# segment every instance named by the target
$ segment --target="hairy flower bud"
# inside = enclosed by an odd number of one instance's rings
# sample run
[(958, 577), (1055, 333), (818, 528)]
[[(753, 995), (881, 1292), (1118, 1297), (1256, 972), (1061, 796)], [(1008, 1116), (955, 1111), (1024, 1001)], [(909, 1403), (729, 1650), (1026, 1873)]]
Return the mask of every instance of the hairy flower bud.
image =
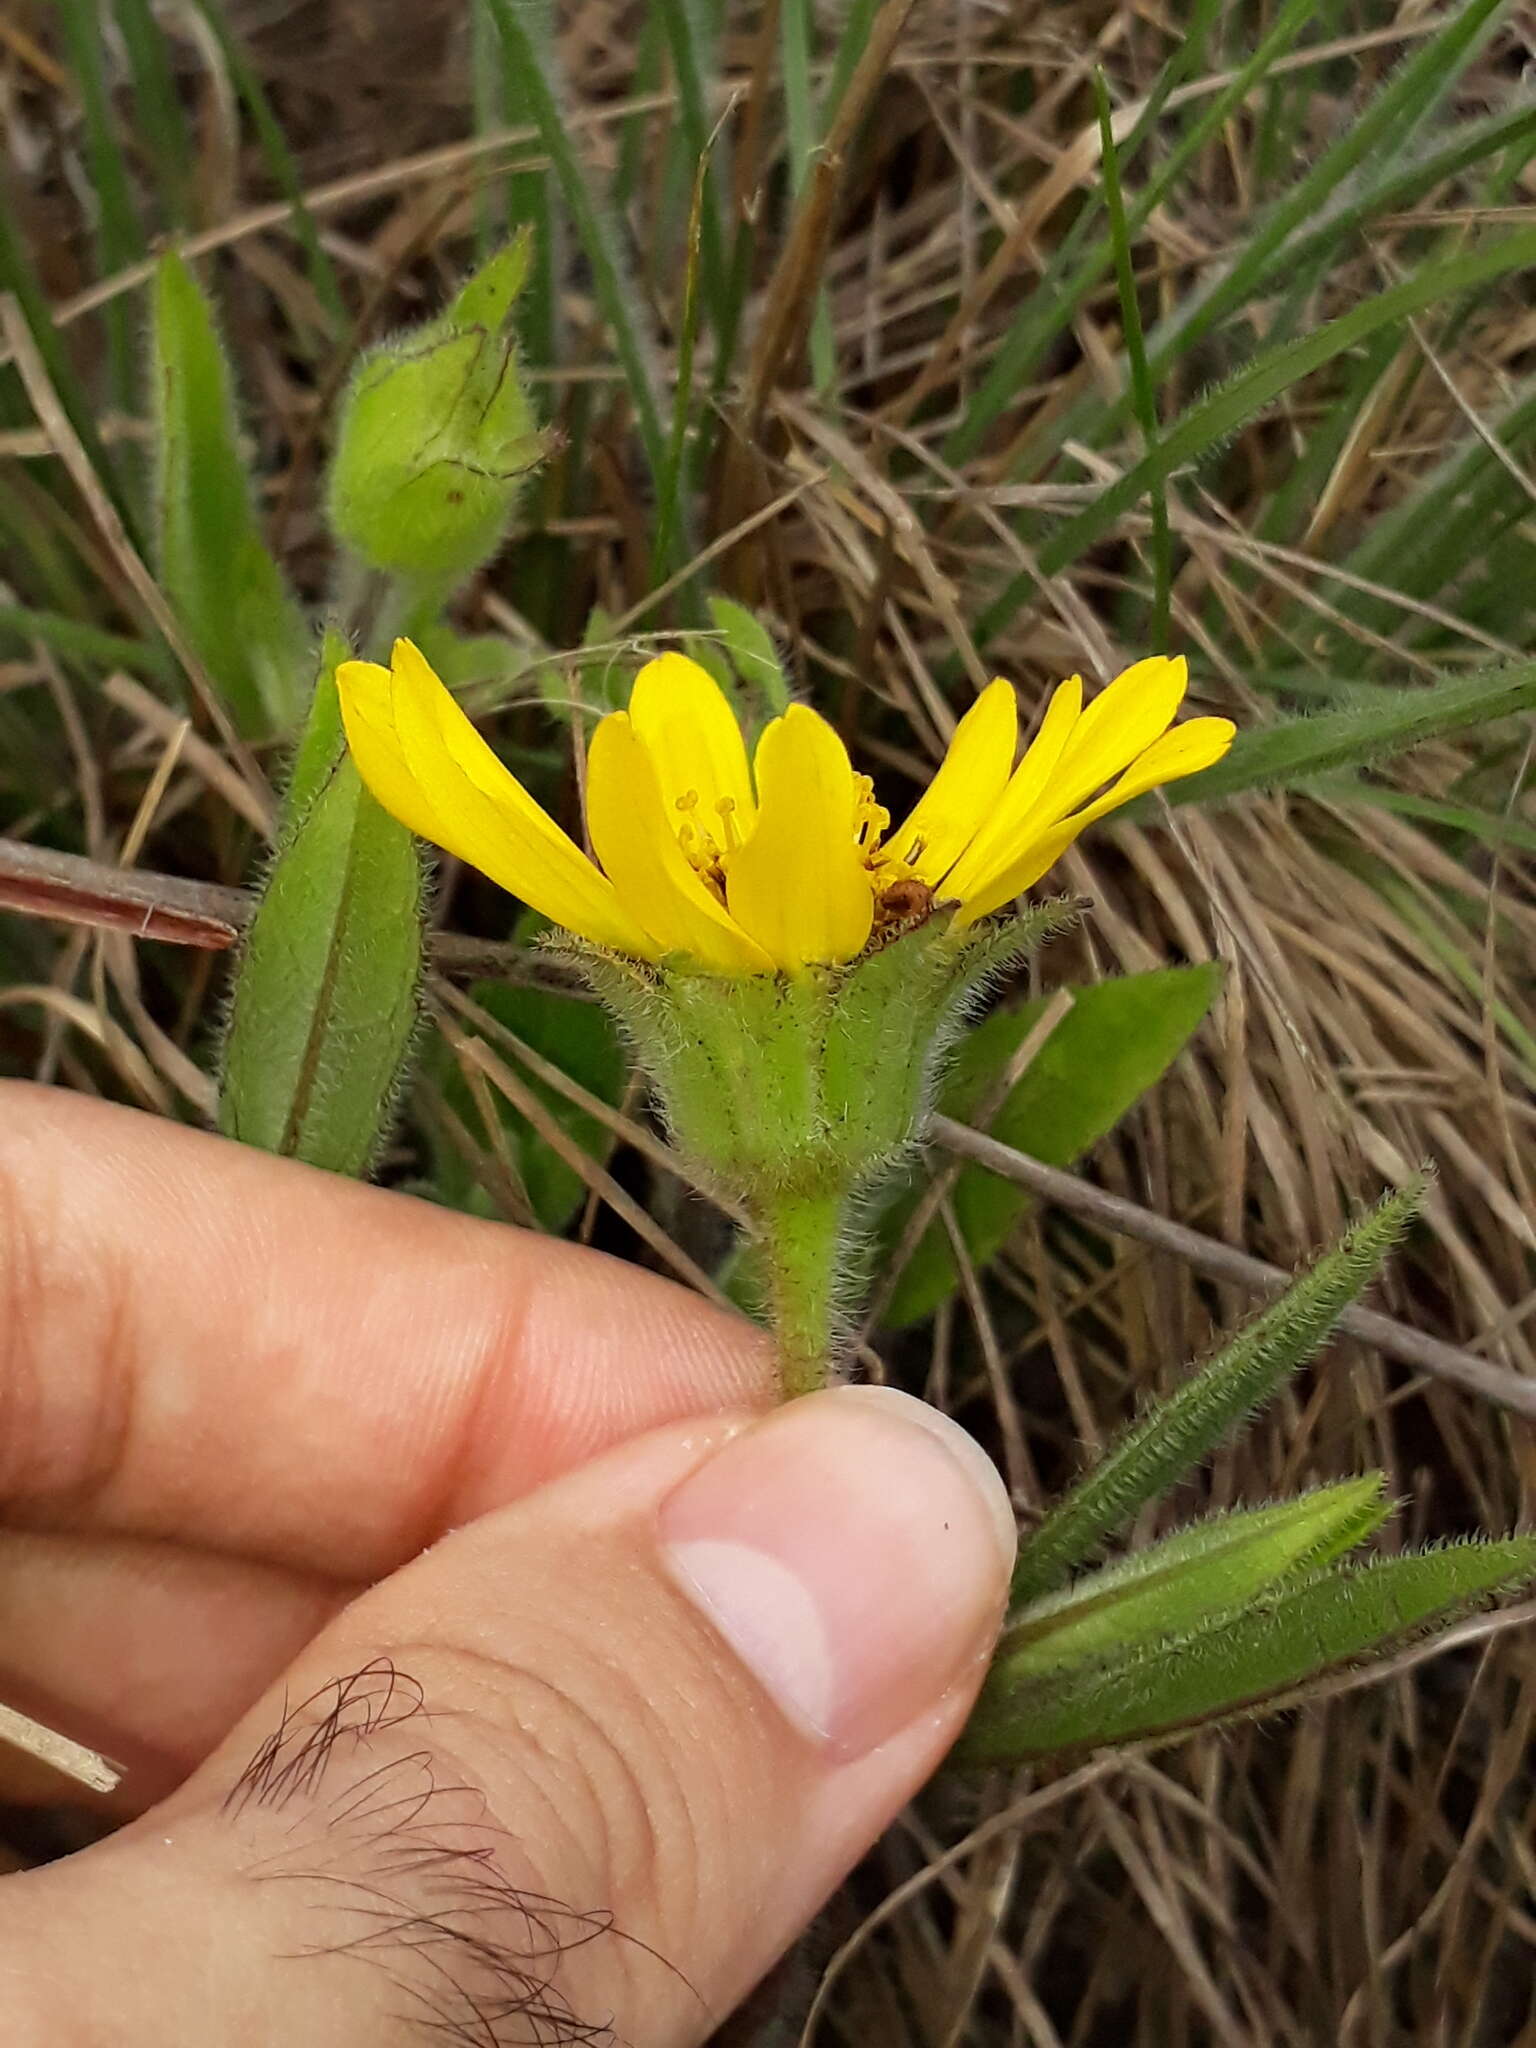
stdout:
[(470, 278), (440, 320), (393, 337), (361, 361), (346, 393), (329, 484), (329, 516), (334, 531), (370, 567), (417, 582), (452, 587), (465, 579), (500, 545), (523, 480), (547, 455), (550, 436), (537, 428), (520, 372), (510, 316), (531, 264), (531, 239), (525, 229)]
[(625, 1025), (671, 1136), (702, 1183), (745, 1214), (753, 1239), (786, 1393), (813, 1391), (835, 1365), (836, 1335), (860, 1268), (854, 1221), (861, 1201), (918, 1141), (935, 1081), (957, 1031), (985, 983), (1071, 917), (1071, 907), (1059, 899), (1002, 923), (959, 933), (942, 920), (923, 923), (853, 962), (785, 975), (718, 976), (627, 959), (573, 939), (568, 952), (592, 987)]

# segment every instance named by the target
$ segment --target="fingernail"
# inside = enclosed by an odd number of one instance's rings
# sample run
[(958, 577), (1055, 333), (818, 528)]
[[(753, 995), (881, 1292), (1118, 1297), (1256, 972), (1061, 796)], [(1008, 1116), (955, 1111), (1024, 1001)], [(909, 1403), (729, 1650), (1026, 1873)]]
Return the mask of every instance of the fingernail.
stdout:
[(664, 1560), (676, 1584), (701, 1610), (795, 1726), (845, 1759), (865, 1753), (932, 1708), (969, 1668), (978, 1680), (1000, 1617), (1016, 1547), (1015, 1521), (1000, 1476), (978, 1444), (937, 1409), (888, 1388), (839, 1388), (796, 1401), (722, 1448), (669, 1497), (659, 1516)]

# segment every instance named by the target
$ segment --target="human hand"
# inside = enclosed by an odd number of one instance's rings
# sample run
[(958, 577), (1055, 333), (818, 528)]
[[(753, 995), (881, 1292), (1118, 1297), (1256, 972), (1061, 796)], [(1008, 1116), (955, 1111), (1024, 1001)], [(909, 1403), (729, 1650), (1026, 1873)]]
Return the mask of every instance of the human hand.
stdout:
[(757, 1333), (662, 1280), (594, 1254), (343, 1181), (73, 1095), (6, 1084), (0, 1108), (0, 1696), (125, 1762), (137, 1812), (116, 1835), (60, 1863), (5, 1880), (0, 1927), (0, 2037), (12, 2048), (104, 2043), (123, 2048), (590, 2041), (673, 2048), (703, 2040), (758, 1979), (939, 1760), (965, 1721), (1002, 1608), (1015, 1539), (1003, 1487), (977, 1447), (937, 1412), (886, 1390), (838, 1389), (769, 1413), (768, 1359)]

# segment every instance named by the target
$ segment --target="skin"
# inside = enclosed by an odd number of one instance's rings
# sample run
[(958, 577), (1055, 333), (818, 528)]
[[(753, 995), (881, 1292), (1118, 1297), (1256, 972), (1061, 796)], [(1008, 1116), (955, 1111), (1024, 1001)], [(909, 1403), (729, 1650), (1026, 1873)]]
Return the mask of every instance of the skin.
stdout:
[[(972, 1446), (903, 1398), (844, 1390), (772, 1415), (769, 1363), (759, 1333), (661, 1279), (594, 1254), (358, 1186), (82, 1097), (0, 1085), (0, 1697), (123, 1764), (110, 1838), (49, 1868), (6, 1879), (0, 1926), (0, 2035), (8, 2044), (379, 2043), (423, 2039), (433, 2018), (463, 2041), (618, 2040), (675, 2048), (707, 2038), (945, 1753), (974, 1697), (1004, 1592), (1011, 1542)], [(708, 1572), (758, 1539), (792, 1560), (830, 1616), (835, 1669), (789, 1656), (799, 1608), (768, 1641), (721, 1614)], [(12, 1764), (9, 1793), (59, 1792)]]

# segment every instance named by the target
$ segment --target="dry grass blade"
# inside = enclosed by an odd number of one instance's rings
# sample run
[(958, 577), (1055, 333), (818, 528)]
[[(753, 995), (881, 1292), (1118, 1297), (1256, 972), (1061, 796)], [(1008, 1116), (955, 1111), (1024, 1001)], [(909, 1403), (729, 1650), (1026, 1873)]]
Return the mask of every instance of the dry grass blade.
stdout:
[(77, 1785), (95, 1793), (108, 1793), (116, 1788), (122, 1773), (99, 1753), (67, 1738), (6, 1706), (0, 1704), (0, 1743), (16, 1749)]
[(179, 626), (155, 580), (139, 556), (52, 387), (47, 371), (14, 294), (0, 295), (0, 328), (31, 402), (55, 452), (66, 467), (121, 572), (151, 621), (176, 655), (203, 716), (239, 766), (263, 830), (270, 830), (272, 803), (268, 784), (232, 723), (218, 693)]

